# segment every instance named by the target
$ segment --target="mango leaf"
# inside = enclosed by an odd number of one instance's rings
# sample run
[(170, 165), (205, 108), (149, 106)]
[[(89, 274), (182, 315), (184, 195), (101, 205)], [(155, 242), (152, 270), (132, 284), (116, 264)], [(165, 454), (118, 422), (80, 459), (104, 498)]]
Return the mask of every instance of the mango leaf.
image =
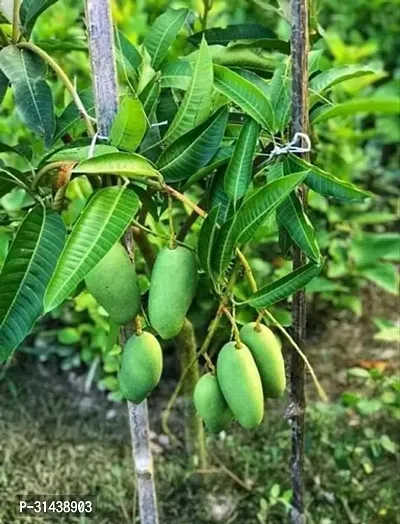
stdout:
[(310, 259), (316, 262), (319, 262), (321, 256), (314, 229), (303, 209), (303, 207), (298, 197), (295, 193), (291, 193), (277, 209), (277, 215), (278, 221), (285, 229), (289, 234), (291, 238)]
[(241, 40), (233, 42), (230, 46), (233, 49), (240, 49), (253, 48), (258, 49), (279, 51), (281, 53), (289, 54), (290, 50), (290, 43), (287, 41), (281, 40), (276, 37), (253, 39), (255, 40)]
[(399, 289), (399, 277), (397, 269), (394, 265), (386, 263), (386, 264), (375, 265), (370, 267), (366, 267), (358, 270), (358, 274), (366, 279), (370, 281), (380, 288), (394, 295), (398, 295)]
[(211, 264), (212, 258), (212, 250), (214, 241), (218, 231), (218, 226), (217, 222), (219, 211), (219, 206), (215, 206), (210, 212), (204, 221), (200, 230), (198, 241), (198, 255), (200, 264), (203, 270), (210, 276), (212, 276), (212, 268)]
[(233, 146), (221, 146), (211, 160), (209, 164), (199, 170), (187, 180), (182, 189), (184, 191), (210, 174), (219, 167), (224, 165), (228, 162), (232, 155), (234, 150)]
[(311, 92), (319, 94), (323, 92), (337, 84), (350, 79), (374, 73), (375, 71), (368, 66), (354, 65), (342, 66), (329, 69), (315, 76), (310, 82), (309, 87)]
[(269, 84), (262, 78), (257, 74), (255, 72), (244, 69), (240, 67), (231, 67), (231, 70), (235, 72), (240, 76), (251, 83), (252, 83), (257, 87), (268, 97), (270, 92), (269, 89)]
[(141, 142), (145, 134), (147, 127), (147, 121), (145, 112), (141, 103), (139, 100), (129, 97), (124, 97), (119, 107), (111, 128), (109, 138), (110, 143), (117, 148), (129, 151), (135, 151)]
[(50, 279), (64, 244), (66, 232), (63, 222), (60, 216), (52, 212), (48, 212), (40, 205), (29, 212), (19, 227), (17, 233), (6, 258), (0, 277), (0, 361), (4, 362), (28, 334), (43, 311), (43, 299), (46, 287)]
[(0, 106), (2, 102), (6, 93), (9, 84), (9, 80), (8, 79), (0, 69)]
[(204, 40), (201, 45), (196, 63), (194, 67), (191, 81), (180, 106), (164, 138), (168, 144), (169, 144), (201, 122), (209, 115), (212, 103), (213, 77), (213, 70), (211, 56), (207, 45)]
[(400, 99), (396, 97), (388, 97), (384, 98), (373, 97), (367, 98), (353, 99), (331, 107), (321, 109), (313, 113), (311, 121), (314, 124), (328, 120), (340, 116), (347, 116), (357, 114), (374, 114), (378, 115), (395, 114), (400, 114)]
[(244, 196), (250, 184), (252, 175), (253, 159), (260, 129), (259, 124), (251, 118), (248, 119), (241, 129), (233, 154), (226, 171), (224, 181), (224, 187), (225, 191), (234, 203)]
[(37, 19), (43, 12), (58, 0), (23, 0), (21, 5), (19, 14), (23, 32), (28, 35), (30, 34)]
[(209, 45), (218, 44), (226, 46), (233, 41), (244, 41), (249, 40), (251, 41), (259, 39), (275, 39), (278, 37), (271, 30), (259, 24), (239, 24), (235, 25), (229, 25), (225, 28), (214, 28), (193, 34), (188, 39), (192, 44), (199, 45), (204, 35), (204, 37)]
[(92, 146), (68, 147), (58, 150), (52, 155), (46, 158), (46, 162), (50, 161), (53, 162), (63, 161), (74, 162), (81, 162), (88, 159), (90, 153), (94, 153), (92, 155), (93, 157), (109, 153), (118, 153), (118, 149), (116, 147), (105, 144), (97, 144), (93, 149)]
[(180, 10), (167, 9), (167, 11), (157, 18), (146, 37), (143, 43), (151, 58), (151, 64), (157, 70), (165, 58), (171, 45), (174, 41), (177, 35), (187, 20), (190, 12), (188, 9), (178, 9)]
[(270, 78), (280, 63), (276, 58), (266, 57), (257, 53), (250, 49), (242, 49), (234, 47), (225, 47), (216, 45), (218, 46), (211, 46), (210, 49), (213, 63), (220, 66), (233, 67), (237, 68), (238, 67), (246, 69), (256, 73), (262, 77)]
[(117, 52), (117, 60), (124, 74), (126, 80), (128, 84), (132, 82), (135, 89), (139, 82), (140, 71), (143, 63), (143, 58), (136, 46), (120, 31), (116, 29), (115, 34), (115, 45)]
[(114, 186), (101, 189), (91, 198), (75, 224), (58, 261), (56, 268), (46, 291), (44, 303), (46, 312), (50, 311), (62, 303), (74, 291), (77, 286), (107, 253), (122, 235), (139, 208), (139, 200), (135, 193), (129, 189)]
[(177, 60), (172, 62), (168, 62), (166, 65), (161, 68), (161, 84), (162, 88), (174, 88), (178, 89), (185, 90), (189, 87), (190, 83), (193, 73), (193, 68), (191, 62), (184, 60)]
[(215, 87), (250, 116), (265, 128), (270, 130), (274, 128), (274, 117), (272, 107), (269, 98), (257, 87), (234, 72), (225, 67), (214, 65), (214, 71)]
[[(56, 128), (53, 139), (53, 143), (67, 134), (68, 131), (76, 125), (81, 122), (83, 128), (85, 127), (81, 116), (74, 102), (70, 102), (56, 122)], [(87, 89), (79, 93), (82, 102), (89, 115), (95, 118), (95, 107), (92, 89)]]
[(9, 46), (0, 50), (0, 68), (10, 81), (17, 110), (24, 123), (34, 132), (44, 137), (46, 146), (50, 147), (55, 127), (55, 121), (52, 94), (50, 89), (44, 78), (47, 70), (45, 63), (36, 55), (26, 50), (21, 50), (13, 46)]
[(283, 132), (287, 126), (289, 122), (291, 114), (291, 79), (289, 63), (284, 63), (275, 71), (273, 76), (269, 85), (269, 94), (275, 118), (275, 129), (279, 132)]
[(323, 264), (319, 265), (311, 262), (307, 264), (270, 284), (265, 286), (259, 290), (248, 300), (245, 302), (257, 309), (267, 308), (276, 303), (287, 298), (302, 289), (315, 277), (322, 271)]
[(220, 146), (226, 125), (228, 116), (228, 110), (226, 105), (217, 111), (207, 120), (189, 132), (179, 138), (168, 147), (161, 155), (157, 163), (157, 167), (167, 182), (175, 182), (186, 179), (203, 167), (211, 160)]
[(153, 78), (145, 87), (139, 95), (139, 99), (142, 104), (143, 108), (148, 120), (151, 120), (155, 111), (160, 94), (161, 89), (160, 80), (159, 74), (156, 74)]
[(270, 183), (261, 188), (250, 196), (244, 203), (237, 214), (235, 228), (235, 243), (239, 244), (249, 241), (258, 229), (265, 221), (268, 217), (299, 184), (303, 182), (309, 172), (304, 171), (298, 173), (292, 174)]
[(73, 173), (78, 174), (97, 175), (112, 174), (129, 178), (144, 177), (159, 178), (159, 174), (149, 161), (144, 157), (134, 153), (118, 152), (116, 153), (106, 153), (83, 161), (74, 168)]
[(309, 52), (308, 59), (308, 73), (310, 76), (316, 72), (321, 70), (321, 63), (324, 51), (323, 49), (319, 49), (321, 50), (317, 50)]
[(28, 187), (22, 173), (8, 166), (6, 167), (0, 167), (0, 198), (9, 192), (16, 187), (20, 187), (28, 191)]
[(213, 271), (218, 275), (222, 275), (229, 265), (232, 259), (235, 242), (235, 231), (234, 233), (236, 218), (234, 216), (224, 222), (214, 242), (212, 250), (211, 266)]
[(329, 173), (311, 164), (300, 158), (290, 154), (285, 160), (285, 164), (288, 166), (289, 172), (295, 172), (301, 170), (308, 170), (309, 173), (305, 181), (306, 185), (316, 192), (322, 195), (332, 197), (341, 200), (362, 200), (373, 195), (366, 191), (359, 189), (351, 183), (340, 179)]

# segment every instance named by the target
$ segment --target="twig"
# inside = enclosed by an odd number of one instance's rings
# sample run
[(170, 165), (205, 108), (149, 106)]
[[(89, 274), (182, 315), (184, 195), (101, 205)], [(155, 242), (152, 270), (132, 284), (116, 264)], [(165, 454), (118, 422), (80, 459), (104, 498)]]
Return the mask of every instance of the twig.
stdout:
[(12, 41), (14, 45), (18, 42), (20, 35), (20, 17), (19, 19), (20, 12), (21, 0), (14, 0), (13, 7), (13, 12), (12, 33)]
[(249, 492), (251, 492), (252, 488), (246, 484), (246, 482), (242, 480), (225, 465), (214, 453), (210, 451), (210, 454), (213, 459), (218, 463), (220, 467), (232, 480), (239, 485), (244, 489)]

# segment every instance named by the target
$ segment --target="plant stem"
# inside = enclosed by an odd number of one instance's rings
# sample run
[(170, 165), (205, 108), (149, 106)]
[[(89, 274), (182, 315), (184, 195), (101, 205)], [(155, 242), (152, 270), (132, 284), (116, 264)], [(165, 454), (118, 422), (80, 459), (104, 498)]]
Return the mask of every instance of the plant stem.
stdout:
[(35, 176), (32, 182), (31, 187), (32, 190), (35, 191), (43, 177), (51, 171), (56, 169), (58, 170), (62, 168), (68, 168), (66, 169), (72, 168), (76, 163), (74, 162), (62, 161), (53, 162), (48, 164), (41, 169)]
[[(292, 433), (291, 470), (292, 492), (292, 507), (290, 515), (291, 524), (305, 524), (304, 493), (304, 442), (306, 401), (304, 388), (305, 382), (305, 366), (304, 361), (298, 352), (293, 352), (291, 358), (290, 381), (291, 386), (290, 391), (291, 404), (288, 410), (290, 414)], [(292, 82), (292, 125), (291, 130), (293, 135), (299, 132), (308, 133), (308, 72), (307, 68), (308, 46), (308, 11), (307, 0), (291, 0), (291, 21), (292, 25), (291, 40)], [(301, 290), (293, 296), (293, 339), (299, 347), (305, 338), (306, 324), (306, 310), (305, 291)], [(305, 256), (298, 247), (294, 247), (293, 258), (293, 268), (297, 269), (305, 263)], [(299, 195), (304, 206), (306, 205), (307, 193), (303, 186), (299, 191)]]
[(64, 85), (67, 90), (70, 94), (81, 116), (85, 123), (89, 136), (93, 137), (95, 133), (91, 118), (87, 112), (73, 84), (63, 70), (54, 59), (43, 50), (31, 42), (21, 42), (17, 44), (18, 48), (29, 50), (42, 58), (55, 72)]
[[(99, 132), (107, 137), (118, 108), (117, 78), (113, 47), (113, 29), (111, 17), (111, 9), (109, 0), (86, 0), (86, 8), (87, 24), (89, 32), (89, 41), (90, 55), (95, 89), (96, 111)], [(150, 448), (147, 400), (136, 406), (128, 401), (128, 408), (132, 445), (132, 452), (137, 482), (140, 516), (141, 524), (158, 524), (158, 517), (152, 459)], [(133, 330), (133, 326), (127, 325), (122, 329), (121, 342), (123, 343)], [(129, 237), (124, 243), (128, 249), (133, 245)]]
[(14, 45), (18, 42), (20, 35), (20, 12), (21, 0), (14, 0), (13, 7), (13, 13), (12, 34), (12, 41)]

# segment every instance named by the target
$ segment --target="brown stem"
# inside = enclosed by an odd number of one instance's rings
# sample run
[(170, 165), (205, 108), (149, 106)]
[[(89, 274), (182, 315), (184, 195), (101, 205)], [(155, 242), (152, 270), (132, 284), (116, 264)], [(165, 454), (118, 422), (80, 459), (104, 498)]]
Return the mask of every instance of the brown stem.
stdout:
[(138, 227), (133, 227), (132, 230), (133, 238), (140, 250), (147, 265), (150, 270), (153, 268), (156, 256), (153, 246), (149, 241), (147, 236), (143, 230)]
[[(291, 386), (290, 391), (291, 404), (288, 411), (291, 420), (292, 436), (291, 470), (292, 490), (292, 507), (290, 516), (291, 524), (305, 524), (304, 493), (304, 448), (305, 414), (306, 403), (304, 387), (305, 383), (305, 364), (298, 352), (293, 352), (291, 357), (290, 382)], [(307, 66), (308, 44), (308, 21), (307, 0), (291, 0), (292, 33), (291, 38), (292, 82), (292, 131), (293, 135), (298, 132), (308, 133), (308, 73)], [(293, 296), (293, 337), (296, 343), (300, 346), (305, 337), (306, 323), (306, 312), (305, 291), (301, 290)], [(293, 260), (293, 268), (296, 269), (304, 264), (305, 256), (298, 247), (294, 247)], [(302, 187), (299, 191), (299, 195), (304, 206), (306, 205), (307, 197), (306, 189)]]

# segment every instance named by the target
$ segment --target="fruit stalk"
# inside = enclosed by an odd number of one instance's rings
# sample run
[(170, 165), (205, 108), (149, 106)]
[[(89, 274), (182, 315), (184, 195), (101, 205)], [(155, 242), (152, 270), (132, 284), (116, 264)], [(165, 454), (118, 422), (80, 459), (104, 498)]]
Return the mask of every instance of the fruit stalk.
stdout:
[[(291, 477), (293, 494), (290, 518), (291, 524), (305, 524), (304, 493), (304, 448), (305, 414), (306, 403), (304, 390), (305, 378), (305, 363), (297, 351), (293, 351), (291, 357), (290, 380), (290, 393), (291, 403), (288, 409), (288, 415), (291, 421), (292, 435), (291, 470)], [(292, 72), (292, 120), (291, 131), (293, 136), (297, 133), (308, 133), (309, 124), (308, 119), (308, 77), (307, 60), (309, 43), (308, 38), (308, 13), (307, 0), (291, 0), (291, 50)], [(293, 338), (300, 347), (305, 337), (306, 323), (306, 312), (305, 291), (301, 290), (293, 296)], [(294, 246), (293, 251), (293, 268), (297, 269), (305, 263), (305, 255), (298, 247)], [(306, 206), (307, 192), (303, 185), (299, 190), (299, 195), (303, 205)]]
[[(89, 44), (91, 64), (94, 81), (94, 87), (98, 130), (101, 135), (108, 135), (118, 107), (117, 78), (113, 44), (113, 29), (111, 17), (111, 8), (109, 0), (86, 0), (85, 6), (86, 10), (87, 25), (89, 34)], [(138, 488), (140, 516), (141, 524), (158, 524), (159, 520), (157, 511), (154, 479), (149, 441), (149, 430), (147, 404), (146, 400), (138, 405), (128, 403), (129, 420), (132, 439), (132, 451)], [(125, 342), (130, 333), (130, 326), (126, 326), (122, 329), (121, 342)], [(126, 242), (128, 248), (131, 242)]]

